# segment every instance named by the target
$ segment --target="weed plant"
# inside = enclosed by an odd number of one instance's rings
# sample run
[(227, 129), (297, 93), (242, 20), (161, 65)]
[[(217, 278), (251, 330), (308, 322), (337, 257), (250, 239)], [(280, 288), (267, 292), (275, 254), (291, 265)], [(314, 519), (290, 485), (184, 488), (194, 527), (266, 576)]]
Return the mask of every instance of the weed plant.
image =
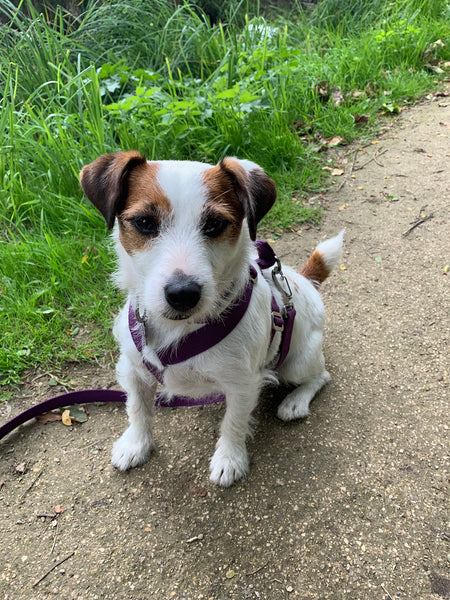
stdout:
[[(321, 186), (327, 139), (333, 137), (348, 141), (373, 130), (383, 108), (394, 111), (434, 86), (444, 61), (449, 59), (449, 8), (445, 1), (374, 0), (345, 3), (335, 0), (322, 0), (314, 10), (305, 12), (300, 5), (269, 20), (260, 15), (246, 17), (248, 5), (231, 1), (225, 22), (212, 25), (199, 8), (186, 4), (173, 9), (166, 0), (109, 0), (100, 4), (90, 3), (78, 18), (59, 7), (53, 14), (39, 14), (30, 2), (24, 13), (7, 0), (0, 0), (0, 90), (1, 94), (0, 209), (0, 385), (18, 381), (25, 366), (53, 367), (62, 361), (102, 357), (112, 344), (108, 330), (119, 300), (108, 279), (114, 263), (102, 219), (83, 197), (78, 182), (79, 168), (103, 152), (137, 148), (151, 159), (188, 159), (216, 162), (228, 154), (249, 158), (261, 164), (278, 183), (280, 200), (263, 226), (272, 231), (320, 218), (320, 210), (304, 200)], [(365, 133), (355, 126), (356, 114), (371, 114)], [(343, 95), (339, 104), (332, 99), (335, 89)]]

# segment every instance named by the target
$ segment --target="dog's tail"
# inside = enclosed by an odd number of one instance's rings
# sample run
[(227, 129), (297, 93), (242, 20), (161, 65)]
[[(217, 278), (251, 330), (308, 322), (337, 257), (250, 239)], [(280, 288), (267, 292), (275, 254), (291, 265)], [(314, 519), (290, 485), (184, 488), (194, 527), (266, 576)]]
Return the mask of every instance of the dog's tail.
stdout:
[(325, 280), (341, 259), (343, 243), (343, 238), (345, 230), (344, 228), (338, 235), (319, 244), (311, 255), (300, 273), (302, 275), (313, 283), (316, 288), (320, 287), (320, 284)]

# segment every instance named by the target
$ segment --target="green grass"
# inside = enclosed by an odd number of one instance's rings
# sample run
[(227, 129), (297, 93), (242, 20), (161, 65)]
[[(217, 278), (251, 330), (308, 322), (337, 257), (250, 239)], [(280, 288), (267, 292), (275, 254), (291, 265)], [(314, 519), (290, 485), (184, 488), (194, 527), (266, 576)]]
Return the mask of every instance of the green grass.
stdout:
[[(265, 231), (278, 230), (309, 220), (320, 220), (320, 210), (307, 204), (307, 196), (325, 185), (322, 167), (327, 153), (316, 151), (324, 139), (339, 135), (347, 141), (373, 132), (385, 104), (402, 106), (435, 86), (441, 62), (449, 59), (450, 33), (450, 10), (445, 0), (354, 1), (322, 0), (314, 10), (303, 11), (299, 5), (268, 20), (260, 15), (245, 16), (253, 3), (230, 3), (222, 23), (211, 25), (206, 15), (186, 4), (173, 10), (165, 0), (110, 0), (101, 4), (89, 3), (78, 18), (59, 7), (54, 14), (39, 15), (30, 3), (25, 14), (6, 0), (0, 0), (0, 99), (0, 180), (0, 386), (17, 382), (25, 368), (102, 356), (112, 344), (109, 333), (112, 316), (120, 301), (109, 280), (114, 263), (102, 219), (82, 196), (77, 177), (80, 167), (102, 153), (135, 147), (151, 158), (191, 159), (214, 162), (229, 154), (254, 159), (278, 182), (279, 201), (264, 222)], [(354, 114), (371, 114), (367, 128), (356, 128)], [(332, 89), (340, 90), (345, 101), (338, 106), (333, 102)], [(447, 46), (431, 46), (440, 38)]]

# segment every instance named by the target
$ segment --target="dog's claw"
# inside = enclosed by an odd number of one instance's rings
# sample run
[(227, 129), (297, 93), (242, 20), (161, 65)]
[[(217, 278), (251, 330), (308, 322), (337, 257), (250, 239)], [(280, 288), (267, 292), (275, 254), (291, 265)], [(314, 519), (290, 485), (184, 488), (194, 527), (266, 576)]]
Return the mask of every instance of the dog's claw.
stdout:
[(219, 445), (210, 462), (210, 480), (215, 483), (223, 487), (229, 487), (236, 481), (246, 476), (249, 470), (248, 457), (246, 449), (240, 450), (233, 449), (226, 453)]

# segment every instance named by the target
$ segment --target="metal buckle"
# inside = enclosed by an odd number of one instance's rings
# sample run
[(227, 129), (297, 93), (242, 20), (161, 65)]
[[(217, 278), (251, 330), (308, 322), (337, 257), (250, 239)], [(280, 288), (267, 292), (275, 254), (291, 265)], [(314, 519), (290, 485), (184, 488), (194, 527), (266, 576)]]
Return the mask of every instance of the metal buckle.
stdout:
[[(272, 311), (271, 316), (272, 314), (272, 330), (282, 332), (284, 329), (284, 321), (283, 317), (281, 313), (276, 311)], [(278, 317), (281, 321), (281, 325), (276, 322), (274, 319)]]
[(139, 307), (135, 309), (135, 314), (136, 320), (140, 323), (145, 324), (146, 322), (147, 316), (145, 310), (143, 315), (140, 314)]
[[(293, 305), (291, 304), (292, 297), (292, 291), (288, 279), (284, 275), (282, 269), (280, 260), (276, 256), (276, 265), (272, 271), (272, 278), (275, 286), (281, 294), (283, 299), (284, 307), (286, 309)], [(279, 277), (281, 281), (277, 278)]]

